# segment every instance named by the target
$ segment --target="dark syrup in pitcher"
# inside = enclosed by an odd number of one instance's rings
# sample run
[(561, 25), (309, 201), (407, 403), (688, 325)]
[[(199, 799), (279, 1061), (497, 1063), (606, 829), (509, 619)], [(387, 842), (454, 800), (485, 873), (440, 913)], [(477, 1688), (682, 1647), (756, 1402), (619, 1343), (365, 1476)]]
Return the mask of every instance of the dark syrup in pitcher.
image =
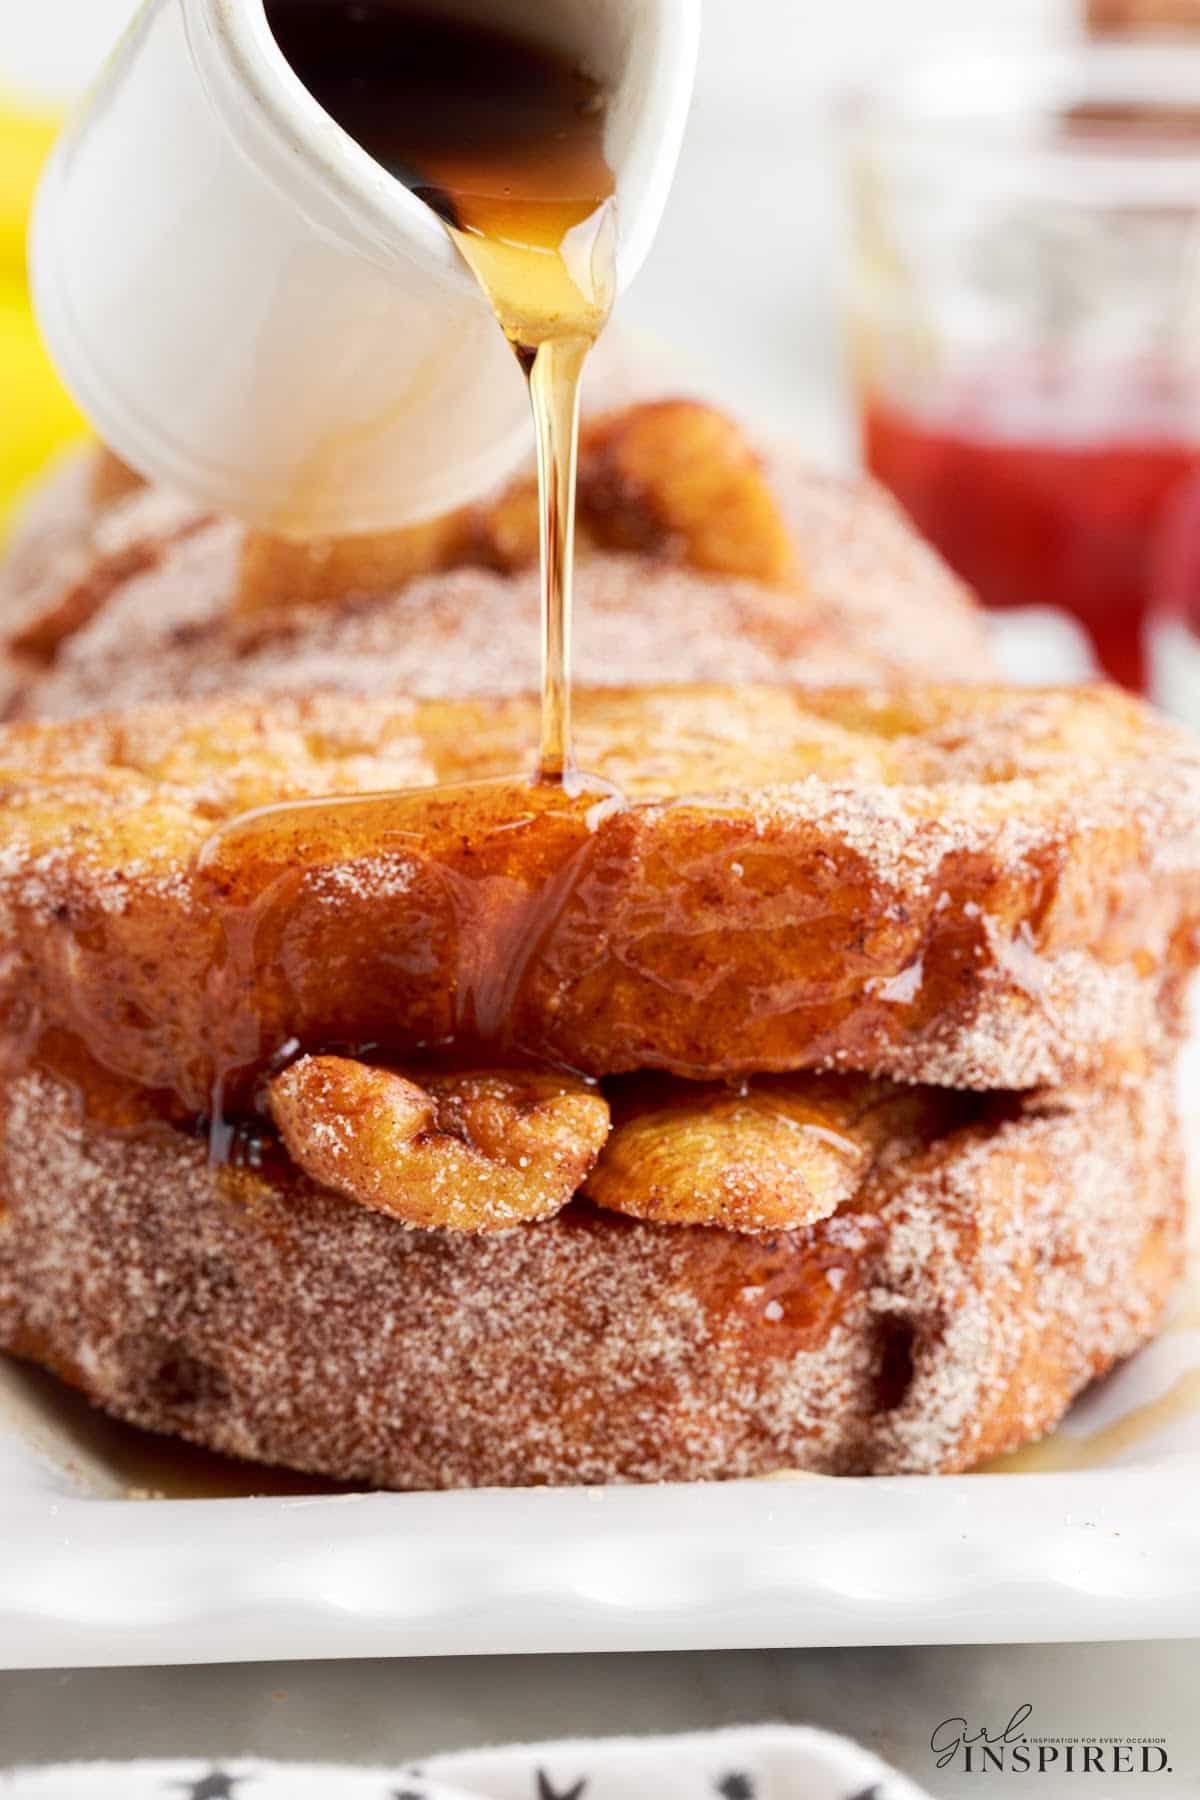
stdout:
[(381, 0), (276, 0), (267, 9), (271, 28), (288, 62), (317, 101), (356, 141), (438, 215), (481, 285), (529, 380), (538, 448), (543, 612), (543, 702), (539, 767), (543, 778), (560, 779), (572, 768), (569, 681), (575, 473), (580, 383), (585, 357), (608, 317), (615, 291), (615, 182), (604, 153), (605, 95), (600, 84), (561, 53), (489, 26)]

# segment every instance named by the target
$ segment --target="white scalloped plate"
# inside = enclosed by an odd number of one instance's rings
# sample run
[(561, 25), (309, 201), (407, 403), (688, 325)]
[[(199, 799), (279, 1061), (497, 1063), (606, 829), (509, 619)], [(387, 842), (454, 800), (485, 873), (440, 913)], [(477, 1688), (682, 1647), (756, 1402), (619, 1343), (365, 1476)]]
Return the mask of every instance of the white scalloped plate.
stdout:
[(822, 1479), (646, 1489), (532, 1491), (180, 1502), (85, 1499), (10, 1442), (0, 1472), (8, 1481), (0, 1556), (0, 1663), (12, 1667), (499, 1652), (606, 1651), (795, 1645), (1067, 1640), (1196, 1635), (1200, 1628), (1199, 1459), (1098, 1473), (829, 1482)]
[[(501, 1491), (421, 1495), (291, 1494), (234, 1498), (128, 1498), (131, 1486), (210, 1494), (228, 1487), (229, 1468), (108, 1425), (46, 1378), (0, 1359), (0, 1667), (37, 1667), (317, 1657), (1101, 1639), (1200, 1635), (1200, 1286), (1194, 1286), (1163, 1338), (1086, 1398), (1048, 1445), (1009, 1462), (1008, 1472), (940, 1479), (832, 1480), (813, 1478), (656, 1488)], [(1200, 1042), (1190, 1050), (1182, 1082), (1192, 1146), (1200, 1145)]]

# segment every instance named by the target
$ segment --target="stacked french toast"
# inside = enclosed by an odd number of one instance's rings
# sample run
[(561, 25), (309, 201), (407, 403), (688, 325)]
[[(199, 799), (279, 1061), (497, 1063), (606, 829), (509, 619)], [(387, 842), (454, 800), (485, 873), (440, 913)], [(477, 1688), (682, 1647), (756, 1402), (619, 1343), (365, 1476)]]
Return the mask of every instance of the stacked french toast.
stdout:
[(960, 1471), (1050, 1430), (1081, 1389), (1156, 1332), (1183, 1264), (1184, 1179), (1172, 1087), (1187, 981), (1200, 957), (1200, 745), (1117, 689), (1009, 689), (997, 682), (977, 608), (881, 495), (761, 453), (718, 411), (675, 400), (589, 420), (581, 453), (575, 778), (560, 786), (530, 779), (537, 734), (533, 492), (526, 479), (453, 517), (378, 539), (286, 544), (147, 488), (103, 451), (72, 463), (37, 501), (0, 577), (5, 723), (0, 729), (0, 1004), (5, 1050), (0, 1148), (0, 1346), (49, 1367), (120, 1418), (245, 1458), (392, 1488)]

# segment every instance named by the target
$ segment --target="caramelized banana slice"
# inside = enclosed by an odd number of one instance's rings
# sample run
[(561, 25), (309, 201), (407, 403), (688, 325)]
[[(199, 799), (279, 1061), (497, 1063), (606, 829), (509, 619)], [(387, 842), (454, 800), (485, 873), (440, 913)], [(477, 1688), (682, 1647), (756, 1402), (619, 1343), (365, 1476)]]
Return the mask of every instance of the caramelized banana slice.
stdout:
[(854, 1195), (884, 1143), (905, 1147), (941, 1103), (938, 1098), (857, 1077), (803, 1076), (758, 1079), (733, 1087), (634, 1077), (615, 1101), (615, 1123), (600, 1160), (586, 1184), (586, 1195), (603, 1208), (657, 1223), (719, 1226), (740, 1232), (757, 1233), (803, 1228), (829, 1216)]
[(245, 620), (289, 609), (302, 609), (400, 588), (419, 578), (439, 573), (473, 560), (478, 528), (476, 509), (468, 507), (399, 530), (348, 537), (290, 540), (259, 530), (246, 532), (232, 609), (235, 619)]
[(500, 1230), (557, 1213), (571, 1198), (592, 1167), (609, 1131), (609, 1109), (600, 1093), (572, 1078), (508, 1072), (430, 1075), (420, 1084), (396, 1072), (340, 1056), (302, 1057), (271, 1083), (269, 1105), (292, 1160), (316, 1182), (372, 1209), (391, 1213), (411, 1227), (471, 1232)]
[[(737, 424), (713, 407), (695, 401), (677, 400), (643, 404), (586, 423), (580, 437), (577, 515), (581, 547), (641, 552), (704, 572), (780, 586), (797, 577), (793, 543), (761, 463)], [(538, 551), (537, 485), (529, 479), (513, 484), (480, 517), (483, 560), (509, 573), (536, 562)]]
[[(643, 551), (705, 572), (781, 585), (794, 574), (793, 544), (759, 459), (737, 425), (714, 407), (681, 400), (641, 404), (585, 425), (581, 437), (577, 509), (580, 554), (594, 547)], [(337, 603), (353, 597), (397, 590), (420, 578), (471, 564), (512, 573), (535, 565), (540, 551), (536, 480), (520, 477), (488, 502), (392, 532), (299, 541), (255, 530), (246, 535), (233, 607), (234, 619), (246, 620), (287, 609)]]
[[(536, 566), (540, 551), (540, 517), (537, 481), (533, 474), (516, 478), (480, 513), (478, 525), (478, 561), (508, 575)], [(587, 536), (581, 506), (582, 494), (577, 482), (576, 511), (576, 553), (587, 546), (579, 541)]]
[(579, 474), (581, 511), (595, 539), (608, 547), (657, 553), (705, 572), (780, 584), (795, 577), (793, 544), (759, 458), (736, 423), (714, 407), (678, 399), (643, 405), (598, 421), (583, 435)]

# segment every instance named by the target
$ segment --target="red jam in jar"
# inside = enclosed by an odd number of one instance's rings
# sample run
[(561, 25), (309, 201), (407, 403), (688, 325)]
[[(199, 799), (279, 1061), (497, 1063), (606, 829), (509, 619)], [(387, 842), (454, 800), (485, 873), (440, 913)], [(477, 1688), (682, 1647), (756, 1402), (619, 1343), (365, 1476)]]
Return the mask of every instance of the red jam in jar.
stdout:
[(870, 470), (896, 495), (921, 530), (990, 607), (1048, 604), (1066, 609), (1086, 627), (1106, 675), (1136, 690), (1146, 685), (1145, 625), (1154, 594), (1157, 536), (1168, 498), (1200, 470), (1200, 447), (1148, 418), (1130, 417), (1089, 432), (1073, 432), (1064, 421), (1037, 433), (1015, 426), (997, 430), (966, 406), (956, 416), (928, 421), (877, 398), (863, 408), (864, 454)]

